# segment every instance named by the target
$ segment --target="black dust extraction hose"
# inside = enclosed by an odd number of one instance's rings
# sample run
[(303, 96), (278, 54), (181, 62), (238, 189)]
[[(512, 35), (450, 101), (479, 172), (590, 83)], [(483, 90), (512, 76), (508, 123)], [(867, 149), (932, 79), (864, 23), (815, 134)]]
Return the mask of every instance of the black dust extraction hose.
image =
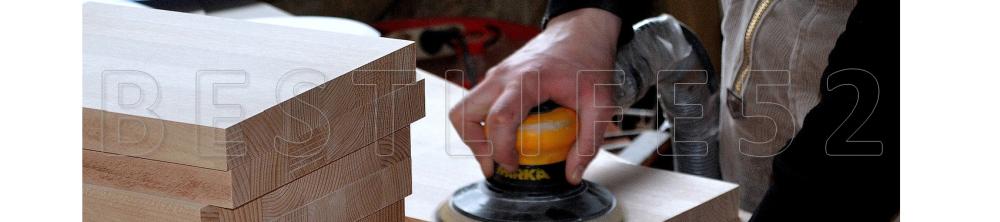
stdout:
[(695, 35), (670, 15), (661, 15), (637, 23), (633, 40), (620, 48), (616, 57), (616, 68), (625, 72), (617, 78), (623, 86), (616, 96), (620, 105), (628, 105), (651, 88), (657, 90), (660, 104), (667, 118), (672, 124), (673, 142), (672, 146), (676, 171), (711, 178), (721, 179), (718, 148), (719, 122), (719, 77), (711, 63), (703, 46)]

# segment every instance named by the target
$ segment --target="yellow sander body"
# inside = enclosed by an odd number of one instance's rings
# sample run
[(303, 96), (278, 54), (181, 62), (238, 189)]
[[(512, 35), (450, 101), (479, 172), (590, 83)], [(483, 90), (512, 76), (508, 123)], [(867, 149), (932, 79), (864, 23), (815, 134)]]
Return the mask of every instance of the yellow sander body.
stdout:
[(574, 111), (549, 101), (533, 109), (518, 128), (515, 146), (519, 154), (519, 169), (515, 172), (508, 172), (497, 166), (492, 177), (460, 188), (438, 209), (437, 216), (438, 221), (454, 222), (469, 221), (623, 221), (624, 217), (621, 205), (607, 189), (595, 183), (586, 180), (574, 186), (565, 180), (565, 160), (576, 138), (577, 128), (577, 119)]

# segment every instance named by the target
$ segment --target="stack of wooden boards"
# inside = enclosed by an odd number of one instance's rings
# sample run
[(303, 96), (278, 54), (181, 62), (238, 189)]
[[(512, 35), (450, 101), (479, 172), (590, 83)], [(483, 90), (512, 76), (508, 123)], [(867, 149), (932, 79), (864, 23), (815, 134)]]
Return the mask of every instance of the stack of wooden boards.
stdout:
[(410, 42), (299, 29), (172, 12), (87, 3), (83, 12), (83, 221), (403, 221), (403, 199), (411, 193), (410, 134), (409, 124), (424, 116), (424, 83), (415, 79), (414, 49)]

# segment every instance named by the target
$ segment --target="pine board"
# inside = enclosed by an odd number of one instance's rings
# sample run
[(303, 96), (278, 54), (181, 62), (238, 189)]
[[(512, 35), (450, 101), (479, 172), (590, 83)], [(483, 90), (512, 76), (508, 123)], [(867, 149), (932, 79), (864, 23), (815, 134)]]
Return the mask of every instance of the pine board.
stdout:
[[(411, 193), (410, 160), (405, 159), (363, 179), (347, 184), (339, 184), (331, 182), (309, 184), (309, 189), (295, 190), (289, 190), (283, 193), (268, 194), (261, 198), (234, 210), (230, 210), (214, 206), (202, 211), (202, 216), (208, 220), (249, 222), (266, 221), (354, 221), (365, 217), (393, 203), (400, 201)], [(307, 197), (311, 199), (294, 199)], [(343, 180), (351, 180), (347, 178), (339, 178)]]
[(118, 222), (145, 221), (168, 222), (182, 222), (201, 221), (201, 209), (206, 206), (201, 204), (134, 192), (83, 183), (83, 221)]
[[(401, 202), (411, 191), (411, 167), (409, 157), (403, 154), (408, 153), (408, 132), (400, 131), (394, 145), (389, 139), (381, 139), (377, 149), (365, 149), (356, 152), (360, 155), (368, 156), (368, 162), (382, 167), (371, 171), (366, 164), (335, 162), (317, 171), (235, 209), (228, 209), (195, 202), (84, 183), (84, 221), (320, 221), (352, 221), (364, 218), (376, 212)], [(380, 156), (375, 152), (383, 152), (391, 149), (396, 154), (389, 156)]]
[(405, 208), (404, 201), (401, 200), (382, 209), (377, 212), (367, 216), (357, 221), (360, 222), (378, 222), (401, 221), (405, 221)]
[[(255, 158), (248, 163), (228, 171), (222, 171), (134, 157), (96, 151), (84, 148), (84, 181), (93, 184), (191, 201), (228, 208), (234, 208), (273, 190), (363, 147), (404, 127), (423, 116), (423, 99), (424, 85), (422, 81), (396, 90), (390, 95), (380, 97), (377, 104), (369, 104), (356, 108), (343, 117), (337, 119), (327, 128), (320, 128), (312, 133), (303, 135), (300, 143), (291, 143), (278, 153), (287, 155), (274, 155), (267, 158)], [(374, 118), (380, 116), (393, 116), (396, 118)], [(247, 138), (268, 138), (261, 136), (251, 136)]]
[(408, 41), (325, 32), (157, 10), (86, 3), (83, 12), (83, 145), (88, 149), (224, 171), (234, 169), (255, 159), (275, 156), (282, 147), (271, 137), (291, 138), (326, 126), (330, 121), (397, 89), (414, 83), (414, 48)]
[[(738, 186), (731, 183), (678, 173), (631, 165), (619, 160), (612, 154), (602, 151), (591, 164), (583, 178), (605, 185), (623, 204), (627, 221), (737, 221)], [(426, 81), (427, 106), (427, 116), (411, 125), (413, 132), (412, 150), (413, 160), (413, 194), (406, 198), (406, 216), (432, 222), (437, 208), (458, 188), (483, 179), (476, 162), (447, 119), (447, 111), (464, 96), (465, 91), (461, 88), (433, 75), (418, 70), (418, 77)]]

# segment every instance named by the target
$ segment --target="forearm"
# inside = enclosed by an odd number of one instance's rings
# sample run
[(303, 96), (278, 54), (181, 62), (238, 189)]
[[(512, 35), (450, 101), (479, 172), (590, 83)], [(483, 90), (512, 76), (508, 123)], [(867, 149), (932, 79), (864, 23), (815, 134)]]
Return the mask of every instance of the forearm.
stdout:
[(632, 38), (632, 30), (631, 26), (641, 20), (655, 15), (653, 8), (653, 1), (647, 0), (549, 0), (547, 7), (545, 16), (542, 23), (544, 28), (552, 19), (565, 13), (585, 8), (599, 9), (614, 15), (621, 24), (617, 30), (600, 30), (603, 31), (618, 32), (618, 37), (616, 42), (618, 46), (628, 43)]

